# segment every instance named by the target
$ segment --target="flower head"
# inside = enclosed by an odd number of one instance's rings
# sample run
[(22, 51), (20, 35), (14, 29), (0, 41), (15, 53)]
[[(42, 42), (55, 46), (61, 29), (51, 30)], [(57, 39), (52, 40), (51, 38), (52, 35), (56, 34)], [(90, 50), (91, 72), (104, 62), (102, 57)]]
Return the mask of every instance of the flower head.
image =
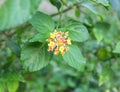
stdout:
[(62, 31), (57, 32), (56, 30), (52, 33), (50, 33), (50, 39), (49, 37), (46, 41), (48, 42), (48, 51), (53, 51), (55, 55), (62, 54), (63, 56), (65, 52), (69, 50), (69, 45), (71, 45), (71, 40), (68, 34), (68, 32), (60, 32)]

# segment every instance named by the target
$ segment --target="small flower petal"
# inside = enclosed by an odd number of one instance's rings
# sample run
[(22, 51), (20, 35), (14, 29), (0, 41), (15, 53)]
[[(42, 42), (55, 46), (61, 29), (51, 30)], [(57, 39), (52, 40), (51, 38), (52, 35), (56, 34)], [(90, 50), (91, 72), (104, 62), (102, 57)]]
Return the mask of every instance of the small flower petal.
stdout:
[(54, 53), (56, 56), (59, 52), (59, 50), (57, 49), (55, 49)]
[(55, 38), (55, 34), (54, 33), (50, 33), (50, 38)]
[(50, 46), (54, 46), (56, 44), (52, 41), (47, 45)]
[(65, 50), (64, 46), (61, 46), (59, 49), (60, 52), (63, 52)]
[(71, 45), (71, 39), (69, 37), (67, 40), (67, 44)]

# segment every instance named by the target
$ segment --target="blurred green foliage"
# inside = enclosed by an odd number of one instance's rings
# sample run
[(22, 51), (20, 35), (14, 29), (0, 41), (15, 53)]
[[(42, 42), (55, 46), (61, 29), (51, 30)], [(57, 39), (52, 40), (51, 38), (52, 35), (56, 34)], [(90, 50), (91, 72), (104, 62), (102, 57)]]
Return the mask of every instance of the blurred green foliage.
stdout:
[[(1, 0), (5, 2), (3, 2), (0, 7), (0, 92), (120, 92), (120, 67), (119, 69), (120, 63), (120, 35), (119, 37), (120, 31), (120, 10), (119, 6), (120, 2), (119, 0), (60, 0), (45, 0), (50, 4), (58, 9), (58, 13), (53, 14), (51, 15), (47, 15), (46, 12), (41, 12), (37, 10), (44, 0), (5, 0), (7, 1)], [(55, 27), (58, 30), (65, 32), (68, 31), (70, 36), (72, 40), (72, 44), (70, 47), (70, 51), (66, 52), (64, 56), (59, 55), (57, 56), (47, 51), (47, 44), (45, 40), (48, 38), (50, 33), (54, 31)], [(48, 5), (43, 7), (49, 7)], [(58, 18), (54, 18), (56, 15)]]

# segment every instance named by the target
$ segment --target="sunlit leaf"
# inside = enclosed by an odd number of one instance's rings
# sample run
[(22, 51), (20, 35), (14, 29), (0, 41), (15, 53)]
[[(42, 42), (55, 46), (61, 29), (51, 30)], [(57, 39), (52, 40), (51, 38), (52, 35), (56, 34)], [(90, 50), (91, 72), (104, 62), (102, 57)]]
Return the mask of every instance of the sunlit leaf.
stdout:
[(11, 92), (16, 92), (19, 86), (19, 82), (17, 81), (8, 81), (7, 83), (8, 91)]
[(118, 42), (113, 51), (115, 53), (120, 53), (120, 42)]
[(5, 92), (5, 83), (0, 81), (0, 92)]
[(106, 68), (104, 69), (103, 70), (101, 74), (100, 73), (99, 82), (99, 86), (100, 86), (106, 83), (110, 82), (111, 79), (113, 75), (112, 76), (112, 71), (110, 69)]

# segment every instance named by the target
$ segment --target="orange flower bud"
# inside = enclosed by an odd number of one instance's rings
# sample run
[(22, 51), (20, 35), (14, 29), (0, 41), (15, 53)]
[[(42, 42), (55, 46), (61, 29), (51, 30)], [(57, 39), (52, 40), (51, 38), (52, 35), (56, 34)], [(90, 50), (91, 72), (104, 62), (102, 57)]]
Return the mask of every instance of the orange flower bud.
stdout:
[(58, 49), (55, 49), (54, 54), (57, 55), (59, 53)]

